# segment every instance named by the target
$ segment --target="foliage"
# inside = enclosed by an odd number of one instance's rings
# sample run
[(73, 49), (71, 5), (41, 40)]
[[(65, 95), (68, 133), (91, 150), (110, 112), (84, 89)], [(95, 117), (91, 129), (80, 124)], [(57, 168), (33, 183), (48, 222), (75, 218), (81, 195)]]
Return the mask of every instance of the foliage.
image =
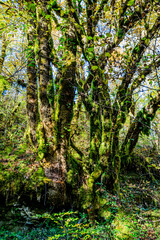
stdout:
[(0, 153), (4, 155), (5, 157), (5, 154), (8, 154), (16, 149), (21, 142), (23, 145), (24, 134), (26, 127), (27, 123), (25, 107), (25, 101), (23, 96), (22, 93), (19, 93), (18, 88), (16, 92), (14, 89), (9, 89), (11, 90), (5, 93), (5, 94), (1, 96), (0, 101), (0, 131), (1, 135), (0, 142)]
[[(27, 197), (31, 200), (33, 196), (38, 198), (38, 196), (41, 196), (41, 193), (44, 188), (44, 185), (46, 181), (43, 168), (40, 166), (38, 162), (35, 162), (35, 159), (32, 152), (32, 155), (28, 154), (28, 159), (24, 161), (25, 160), (23, 160), (19, 158), (23, 158), (24, 154), (16, 156), (16, 152), (14, 156), (10, 156), (10, 161), (6, 160), (1, 162), (0, 165), (1, 175), (0, 180), (1, 188), (0, 186), (0, 191), (1, 195), (5, 196), (6, 200), (6, 203), (14, 199), (20, 200), (25, 194), (29, 194), (28, 195)], [(19, 153), (17, 149), (18, 155)]]
[[(142, 176), (140, 180), (141, 184), (139, 182), (139, 177), (136, 175), (131, 175), (124, 178), (121, 188), (122, 190), (121, 195), (121, 199), (106, 192), (103, 192), (105, 202), (101, 211), (101, 220), (97, 217), (100, 215), (95, 216), (96, 220), (93, 222), (91, 218), (92, 217), (90, 213), (83, 213), (72, 211), (65, 211), (57, 213), (46, 212), (44, 213), (37, 213), (33, 212), (27, 220), (23, 220), (22, 210), (23, 208), (14, 207), (13, 213), (14, 215), (14, 223), (11, 229), (9, 231), (6, 224), (1, 226), (0, 237), (3, 239), (10, 239), (8, 238), (17, 239), (58, 239), (56, 240), (65, 239), (106, 239), (110, 240), (114, 239), (116, 240), (131, 239), (158, 240), (160, 232), (159, 217), (160, 212), (158, 205), (157, 205), (144, 196), (148, 194), (154, 198), (159, 190), (157, 185), (153, 185)], [(141, 192), (143, 189), (145, 193), (142, 199)], [(29, 210), (25, 210), (25, 211), (29, 217)], [(20, 224), (22, 224), (17, 230), (16, 226)]]
[[(1, 46), (0, 69), (0, 172), (0, 193), (6, 197), (6, 204), (10, 198), (18, 198), (29, 195), (31, 203), (32, 195), (45, 201), (49, 200), (55, 210), (70, 206), (82, 209), (89, 215), (82, 215), (72, 212), (65, 212), (38, 216), (44, 221), (45, 229), (41, 231), (42, 236), (38, 235), (39, 226), (28, 233), (24, 232), (29, 239), (44, 237), (51, 239), (112, 239), (143, 239), (147, 238), (154, 239), (158, 236), (158, 228), (153, 229), (155, 220), (151, 220), (152, 213), (159, 212), (159, 189), (157, 184), (159, 176), (159, 148), (160, 144), (159, 125), (159, 108), (160, 104), (159, 79), (159, 69), (160, 65), (159, 54), (160, 41), (159, 36), (160, 25), (159, 0), (147, 1), (135, 1), (129, 0), (123, 1), (95, 1), (67, 0), (53, 1), (47, 0), (13, 1), (0, 1), (0, 32)], [(9, 233), (2, 230), (1, 234), (6, 238), (13, 237), (22, 239), (22, 234)], [(136, 171), (140, 175), (137, 182)], [(142, 229), (139, 224), (144, 224)]]

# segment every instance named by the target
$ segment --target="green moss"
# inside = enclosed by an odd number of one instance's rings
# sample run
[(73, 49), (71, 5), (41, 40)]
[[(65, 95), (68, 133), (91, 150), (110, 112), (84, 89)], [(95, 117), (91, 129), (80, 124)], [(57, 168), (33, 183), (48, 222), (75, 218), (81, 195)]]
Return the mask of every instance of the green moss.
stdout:
[(27, 128), (25, 132), (25, 138), (28, 140), (34, 150), (34, 145), (31, 139), (31, 132), (29, 124), (28, 124)]
[(72, 183), (74, 174), (74, 170), (72, 169), (70, 169), (67, 173), (67, 181), (70, 185)]
[(95, 200), (94, 198), (95, 196), (94, 190), (94, 186), (96, 181), (100, 176), (102, 172), (101, 168), (99, 168), (97, 167), (93, 173), (92, 171), (92, 173), (88, 179), (87, 182), (87, 188), (86, 186), (82, 186), (86, 189), (84, 189), (85, 191), (84, 202), (83, 207), (84, 209), (90, 207), (88, 206), (92, 205)]
[(99, 155), (101, 155), (101, 156), (106, 154), (107, 149), (107, 145), (106, 142), (102, 142), (99, 149)]
[(96, 148), (95, 139), (91, 139), (93, 140), (90, 142), (90, 151), (92, 152), (96, 151)]
[(39, 155), (40, 159), (43, 159), (45, 154), (47, 150), (47, 147), (45, 141), (42, 127), (42, 123), (39, 123), (38, 125), (36, 134), (38, 143), (38, 157)]
[(133, 232), (133, 225), (132, 218), (129, 218), (131, 217), (125, 215), (123, 212), (119, 211), (117, 215), (116, 215), (114, 220), (112, 224), (112, 226), (113, 226), (116, 233), (116, 239), (133, 239), (132, 230)]

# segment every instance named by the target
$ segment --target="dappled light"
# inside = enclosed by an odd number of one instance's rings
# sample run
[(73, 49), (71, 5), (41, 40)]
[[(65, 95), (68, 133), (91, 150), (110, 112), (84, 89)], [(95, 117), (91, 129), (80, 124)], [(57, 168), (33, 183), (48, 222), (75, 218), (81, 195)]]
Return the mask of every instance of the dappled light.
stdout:
[(127, 239), (158, 240), (160, 235), (160, 93), (160, 4), (159, 0), (29, 0), (1, 0), (0, 5), (0, 200), (0, 239), (40, 239), (44, 240), (61, 239), (105, 239), (112, 240)]

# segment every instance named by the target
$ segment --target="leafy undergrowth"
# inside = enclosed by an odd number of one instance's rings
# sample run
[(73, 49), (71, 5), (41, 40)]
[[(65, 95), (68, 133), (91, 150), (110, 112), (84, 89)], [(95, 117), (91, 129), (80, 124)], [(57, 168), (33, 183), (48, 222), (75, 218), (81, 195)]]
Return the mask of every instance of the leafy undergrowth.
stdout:
[(151, 221), (150, 217), (148, 220), (148, 214), (160, 214), (156, 209), (151, 210), (137, 214), (128, 214), (128, 215), (123, 212), (119, 211), (115, 217), (114, 221), (110, 225), (107, 221), (102, 223), (96, 222), (93, 226), (89, 221), (85, 214), (81, 215), (74, 212), (66, 212), (55, 214), (50, 214), (36, 215), (37, 218), (40, 218), (41, 222), (37, 225), (31, 227), (25, 226), (21, 227), (21, 230), (13, 231), (8, 230), (4, 227), (1, 227), (0, 234), (0, 239), (27, 239), (31, 240), (38, 239), (36, 240), (45, 239), (51, 240), (58, 239), (56, 240), (65, 239), (90, 239), (88, 240), (95, 239), (138, 239), (152, 239), (160, 239), (160, 229), (155, 221)]
[(131, 172), (127, 175), (123, 176), (123, 179), (121, 183), (121, 191), (120, 195), (121, 195), (120, 207), (117, 215), (113, 224), (113, 229), (117, 230), (116, 239), (142, 239), (146, 240), (153, 239), (160, 239), (160, 181), (153, 182), (149, 181), (143, 174)]
[[(152, 183), (145, 178), (145, 176), (133, 173), (123, 176), (121, 183), (121, 187), (120, 198), (116, 197), (104, 191), (104, 196), (106, 201), (104, 206), (101, 210), (101, 219), (96, 216), (92, 216), (93, 218), (87, 214), (70, 211), (58, 213), (47, 213), (37, 214), (36, 211), (31, 214), (28, 208), (22, 210), (22, 208), (14, 208), (14, 221), (15, 225), (11, 228), (7, 228), (7, 224), (1, 226), (0, 233), (0, 239), (23, 239), (36, 240), (69, 239), (96, 239), (121, 240), (126, 239), (149, 240), (156, 240), (160, 239), (160, 187), (159, 182)], [(25, 211), (27, 218), (21, 221)]]
[(23, 194), (33, 193), (38, 196), (44, 186), (46, 179), (44, 175), (44, 171), (40, 163), (39, 159), (35, 153), (29, 149), (28, 150), (28, 145), (23, 144), (14, 149), (10, 148), (9, 150), (5, 149), (5, 152), (0, 152), (0, 173), (1, 171), (0, 180), (0, 195), (5, 197), (6, 198), (6, 202), (9, 202), (12, 198), (15, 202), (18, 198), (19, 200)]
[[(65, 212), (53, 214), (49, 213), (37, 214), (37, 210), (32, 213), (27, 208), (21, 207), (12, 207), (12, 214), (8, 216), (7, 221), (1, 219), (1, 213), (0, 216), (0, 240), (17, 239), (27, 239), (32, 240), (36, 239), (40, 240), (65, 239), (96, 239), (121, 240), (126, 239), (149, 240), (156, 240), (160, 239), (160, 182), (157, 180), (152, 182), (142, 171), (132, 171), (134, 172), (125, 173), (121, 178), (121, 186), (120, 197), (109, 194), (102, 185), (98, 188), (99, 192), (98, 193), (102, 200), (97, 208), (97, 216), (90, 216), (90, 213)], [(9, 149), (3, 157), (0, 164), (0, 169), (1, 173), (0, 178), (0, 192), (4, 194), (7, 199), (7, 194), (12, 194), (17, 193), (18, 198), (23, 191), (34, 191), (38, 193), (41, 186), (46, 182), (44, 175), (43, 170), (39, 162), (34, 153), (27, 150), (28, 146), (23, 146), (13, 150)], [(21, 190), (22, 184), (23, 182), (23, 187)]]

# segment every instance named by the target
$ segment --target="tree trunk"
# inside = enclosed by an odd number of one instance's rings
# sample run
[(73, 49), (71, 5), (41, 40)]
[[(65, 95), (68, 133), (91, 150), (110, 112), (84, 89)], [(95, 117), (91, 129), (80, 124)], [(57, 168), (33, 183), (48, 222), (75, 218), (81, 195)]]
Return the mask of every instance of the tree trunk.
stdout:
[(61, 73), (61, 77), (59, 81), (59, 87), (57, 101), (55, 119), (55, 132), (56, 142), (55, 161), (59, 170), (59, 175), (57, 178), (59, 182), (60, 180), (62, 185), (61, 194), (63, 191), (64, 198), (64, 202), (68, 201), (67, 200), (66, 184), (67, 170), (68, 152), (68, 148), (70, 144), (70, 130), (71, 132), (70, 126), (73, 115), (73, 106), (75, 93), (74, 88), (75, 84), (76, 62), (76, 53), (77, 49), (76, 44), (76, 38), (73, 31), (72, 27), (68, 25), (65, 35), (65, 41), (64, 43), (66, 52), (64, 57), (69, 58), (64, 61), (64, 65)]
[(49, 1), (40, 0), (38, 3), (37, 7), (38, 11), (38, 27), (37, 31), (39, 44), (39, 55), (38, 53), (39, 59), (38, 58), (39, 66), (39, 93), (40, 107), (40, 111), (41, 127), (40, 125), (41, 133), (41, 137), (40, 149), (41, 153), (44, 153), (46, 158), (48, 154), (49, 159), (51, 154), (52, 156), (53, 154), (53, 129), (52, 112), (53, 110), (51, 105), (49, 101), (48, 86), (50, 82), (51, 74), (51, 59), (50, 61), (51, 51), (52, 51), (50, 42), (51, 40), (50, 17), (50, 10), (48, 10), (48, 5)]
[(52, 51), (51, 46), (51, 40), (50, 17), (50, 11), (46, 1), (39, 1), (38, 11), (39, 13), (38, 34), (39, 42), (39, 89), (40, 107), (41, 129), (41, 139), (42, 145), (40, 150), (43, 152), (43, 157), (46, 161), (44, 165), (45, 175), (50, 180), (48, 184), (48, 198), (55, 208), (60, 208), (64, 207), (67, 201), (66, 185), (68, 150), (70, 140), (70, 124), (72, 119), (73, 111), (75, 77), (76, 63), (76, 39), (71, 27), (66, 28), (64, 39), (66, 40), (63, 43), (65, 47), (64, 58), (63, 68), (59, 69), (58, 82), (55, 83), (59, 86), (57, 92), (58, 96), (54, 100), (53, 83), (53, 79), (51, 79), (51, 55)]
[(29, 129), (28, 134), (30, 142), (34, 147), (38, 147), (38, 145), (36, 133), (38, 125), (39, 120), (38, 103), (38, 97), (37, 80), (38, 82), (37, 75), (37, 71), (35, 59), (35, 52), (34, 52), (36, 33), (36, 22), (35, 24), (36, 19), (36, 15), (32, 12), (32, 16), (28, 16), (29, 19), (28, 24), (27, 38), (28, 42), (28, 54), (27, 73), (28, 77), (27, 90), (27, 109), (28, 121)]
[(2, 46), (1, 50), (0, 65), (0, 74), (1, 74), (4, 62), (6, 54), (7, 45), (7, 41), (5, 31), (2, 36)]

